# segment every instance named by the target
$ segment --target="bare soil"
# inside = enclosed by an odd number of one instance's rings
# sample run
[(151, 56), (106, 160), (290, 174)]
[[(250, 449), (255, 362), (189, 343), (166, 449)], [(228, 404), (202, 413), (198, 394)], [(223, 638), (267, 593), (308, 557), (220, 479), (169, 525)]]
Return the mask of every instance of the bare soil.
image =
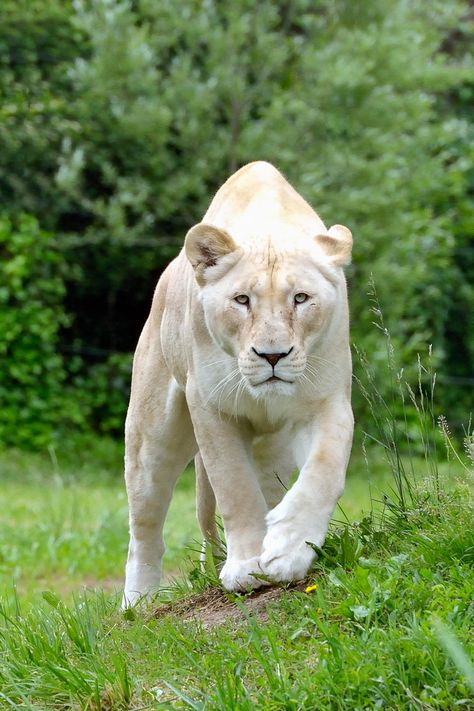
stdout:
[(201, 593), (192, 595), (184, 599), (167, 603), (158, 607), (152, 614), (152, 618), (161, 618), (167, 616), (173, 616), (178, 617), (182, 620), (197, 620), (206, 628), (212, 628), (230, 621), (239, 622), (245, 620), (246, 612), (258, 616), (261, 621), (266, 621), (268, 617), (268, 605), (280, 599), (287, 590), (303, 591), (309, 583), (302, 581), (291, 586), (281, 587), (268, 587), (243, 595), (239, 595), (227, 593), (221, 588), (210, 588)]

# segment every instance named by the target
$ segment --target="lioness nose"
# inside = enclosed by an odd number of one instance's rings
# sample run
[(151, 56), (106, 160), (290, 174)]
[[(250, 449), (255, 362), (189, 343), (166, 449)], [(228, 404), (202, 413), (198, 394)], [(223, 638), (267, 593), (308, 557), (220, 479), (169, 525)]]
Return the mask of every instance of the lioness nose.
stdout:
[(253, 346), (252, 349), (258, 356), (263, 358), (267, 360), (273, 367), (277, 364), (279, 360), (285, 357), (290, 354), (294, 347), (291, 347), (287, 352), (275, 353), (270, 353), (260, 352), (256, 350)]

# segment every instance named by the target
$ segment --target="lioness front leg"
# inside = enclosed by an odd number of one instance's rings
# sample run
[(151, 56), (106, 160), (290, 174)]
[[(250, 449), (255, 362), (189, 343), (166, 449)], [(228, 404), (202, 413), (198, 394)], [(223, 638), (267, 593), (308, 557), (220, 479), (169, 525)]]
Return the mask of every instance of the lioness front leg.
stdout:
[(279, 504), (268, 513), (266, 518), (268, 528), (263, 544), (263, 549), (260, 563), (262, 571), (276, 581), (290, 581), (304, 578), (315, 556), (315, 552), (307, 543), (313, 543), (320, 547), (324, 542), (330, 520), (337, 502), (343, 491), (353, 432), (353, 417), (349, 401), (344, 398), (324, 402), (311, 429), (314, 434), (309, 439), (307, 456), (298, 479)]
[(220, 578), (224, 587), (229, 590), (242, 590), (259, 587), (263, 583), (253, 575), (261, 572), (259, 563), (262, 544), (266, 529), (265, 519), (267, 508), (252, 462), (251, 453), (251, 436), (246, 434), (241, 422), (239, 426), (234, 420), (206, 405), (193, 388), (189, 387), (187, 391), (188, 404), (200, 453), (216, 498), (218, 507), (223, 521), (227, 550), (226, 561), (220, 573)]

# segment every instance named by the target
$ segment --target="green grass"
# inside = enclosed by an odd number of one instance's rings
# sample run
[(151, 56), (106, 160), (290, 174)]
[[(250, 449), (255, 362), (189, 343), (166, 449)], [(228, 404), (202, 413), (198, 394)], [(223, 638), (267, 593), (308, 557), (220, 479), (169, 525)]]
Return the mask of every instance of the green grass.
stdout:
[[(78, 592), (82, 587), (121, 588), (128, 541), (127, 504), (122, 474), (122, 447), (113, 441), (87, 440), (77, 443), (73, 449), (47, 456), (33, 455), (11, 450), (0, 453), (0, 494), (3, 505), (0, 514), (0, 590), (17, 588), (23, 599), (33, 599), (42, 589), (51, 587), (60, 594)], [(176, 574), (189, 556), (186, 547), (199, 538), (194, 509), (194, 473), (190, 470), (183, 474), (177, 486), (166, 525), (167, 550), (164, 563), (165, 579)]]
[[(126, 495), (122, 475), (123, 452), (120, 445), (112, 441), (85, 439), (78, 442), (61, 452), (54, 451), (42, 456), (11, 450), (0, 453), (0, 494), (2, 502), (0, 513), (0, 590), (17, 590), (23, 599), (34, 599), (44, 588), (51, 588), (63, 596), (79, 591), (82, 587), (113, 590), (121, 588), (128, 541)], [(164, 562), (164, 583), (190, 568), (190, 550), (199, 548), (200, 536), (195, 514), (194, 472), (190, 469), (184, 472), (177, 485), (165, 526), (166, 552)], [(369, 474), (361, 456), (355, 455), (352, 460), (345, 493), (335, 514), (337, 520), (355, 520), (371, 509), (371, 496), (377, 500), (390, 484), (390, 475), (384, 461), (377, 460)]]
[[(287, 590), (270, 605), (268, 620), (263, 623), (247, 613), (242, 622), (231, 621), (209, 630), (200, 622), (172, 615), (155, 620), (145, 609), (127, 618), (117, 610), (118, 596), (91, 592), (79, 595), (66, 605), (54, 591), (46, 592), (41, 601), (23, 608), (21, 599), (6, 601), (0, 614), (0, 696), (6, 708), (109, 708), (280, 709), (361, 709), (370, 708), (469, 709), (472, 702), (471, 690), (438, 639), (436, 622), (442, 619), (467, 654), (472, 643), (474, 535), (472, 529), (472, 513), (464, 484), (435, 502), (430, 497), (405, 519), (390, 518), (382, 531), (370, 520), (331, 533), (323, 558), (314, 568), (311, 581), (318, 586), (310, 592)], [(172, 595), (184, 595), (183, 587)]]
[[(433, 463), (413, 458), (401, 465), (416, 470), (418, 480), (403, 507), (388, 463), (376, 450), (369, 450), (370, 468), (356, 444), (341, 509), (334, 518), (353, 522), (334, 527), (308, 582), (311, 591), (282, 589), (280, 599), (270, 602), (264, 620), (242, 607), (242, 597), (227, 595), (243, 611), (240, 620), (232, 617), (216, 626), (207, 627), (205, 610), (199, 620), (182, 615), (182, 600), (188, 598), (191, 608), (217, 580), (190, 567), (188, 546), (199, 539), (194, 511), (194, 484), (192, 472), (186, 472), (178, 485), (166, 527), (168, 575), (182, 567), (186, 575), (151, 606), (125, 615), (117, 609), (127, 543), (126, 503), (121, 474), (121, 448), (112, 442), (84, 441), (44, 457), (9, 451), (0, 454), (2, 509), (0, 515), (0, 709), (219, 709), (228, 710), (403, 709), (473, 709), (471, 660), (473, 653), (474, 546), (472, 488), (457, 462), (446, 461), (433, 472)], [(155, 606), (171, 599), (170, 613), (158, 619), (151, 615)]]

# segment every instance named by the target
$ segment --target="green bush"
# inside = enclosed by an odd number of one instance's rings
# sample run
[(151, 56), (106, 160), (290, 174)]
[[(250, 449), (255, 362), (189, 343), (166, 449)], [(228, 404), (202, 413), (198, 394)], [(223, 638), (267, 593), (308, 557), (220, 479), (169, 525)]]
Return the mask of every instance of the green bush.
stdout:
[(117, 354), (109, 355), (106, 361), (97, 363), (87, 368), (81, 368), (81, 372), (73, 380), (71, 397), (75, 398), (86, 421), (88, 426), (96, 432), (103, 434), (121, 436), (123, 432), (126, 413), (129, 399), (132, 358), (131, 354)]
[(61, 330), (70, 326), (71, 319), (65, 312), (65, 275), (71, 271), (52, 236), (41, 229), (36, 219), (23, 214), (19, 219), (14, 221), (3, 215), (0, 219), (0, 444), (31, 448), (42, 448), (54, 442), (60, 435), (73, 428), (79, 432), (92, 429), (103, 434), (122, 434), (128, 400), (131, 364), (131, 354), (113, 354), (105, 361), (87, 367), (80, 357), (66, 358), (61, 352)]
[(65, 371), (63, 360), (57, 351), (60, 329), (69, 323), (63, 305), (65, 291), (63, 275), (66, 267), (64, 259), (54, 246), (51, 235), (41, 230), (34, 217), (24, 215), (15, 224), (5, 216), (0, 218), (0, 443), (24, 446), (43, 446), (50, 442), (64, 418), (74, 421), (74, 408), (66, 404), (64, 391)]

